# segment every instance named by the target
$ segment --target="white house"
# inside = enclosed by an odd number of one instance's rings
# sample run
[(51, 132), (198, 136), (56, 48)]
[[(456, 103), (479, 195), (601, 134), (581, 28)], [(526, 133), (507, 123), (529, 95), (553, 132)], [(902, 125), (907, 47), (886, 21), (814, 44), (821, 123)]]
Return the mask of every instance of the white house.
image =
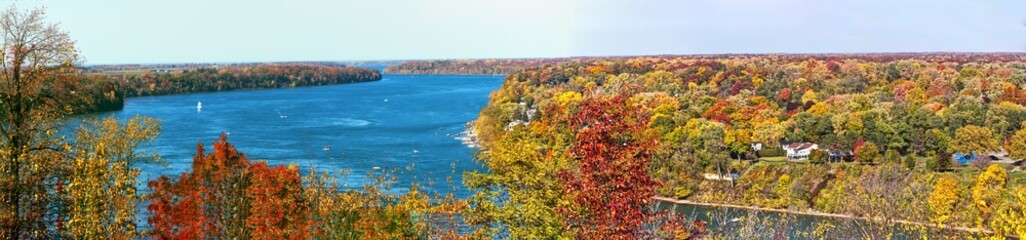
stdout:
[(781, 146), (786, 151), (786, 155), (789, 160), (800, 160), (807, 159), (810, 154), (812, 150), (819, 149), (817, 144), (805, 142), (806, 143), (793, 143)]
[(760, 151), (762, 148), (762, 143), (755, 142), (757, 143), (751, 143), (751, 149), (754, 151)]

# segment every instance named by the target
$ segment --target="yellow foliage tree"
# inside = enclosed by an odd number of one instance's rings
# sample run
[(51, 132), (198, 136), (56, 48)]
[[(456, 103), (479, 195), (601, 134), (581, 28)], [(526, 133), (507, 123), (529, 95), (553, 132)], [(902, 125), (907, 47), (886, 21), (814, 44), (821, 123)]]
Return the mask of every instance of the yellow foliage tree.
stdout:
[(560, 206), (562, 197), (562, 184), (557, 175), (561, 171), (569, 168), (570, 158), (552, 152), (542, 153), (540, 146), (523, 137), (523, 131), (515, 130), (496, 142), (481, 158), (491, 171), (490, 173), (472, 172), (463, 180), (468, 187), (480, 189), (469, 201), (476, 207), (471, 209), (466, 216), (467, 221), (486, 228), (479, 229), (486, 235), (497, 235), (499, 229), (491, 226), (501, 225), (507, 229), (510, 237), (514, 239), (547, 239), (561, 236), (563, 232), (563, 219), (556, 211), (556, 207)]
[(932, 214), (931, 221), (938, 225), (944, 224), (951, 216), (954, 210), (955, 205), (959, 199), (957, 181), (954, 177), (948, 176), (944, 176), (937, 181), (928, 199), (928, 205)]
[(160, 130), (159, 121), (143, 117), (135, 117), (123, 123), (113, 118), (108, 118), (102, 121), (88, 121), (76, 131), (76, 141), (72, 151), (73, 164), (66, 189), (57, 189), (68, 204), (67, 233), (68, 237), (78, 239), (134, 239), (139, 237), (136, 226), (136, 206), (140, 199), (136, 187), (136, 179), (139, 174), (139, 168), (132, 168), (133, 163), (144, 161), (159, 161), (157, 154), (147, 157), (136, 152), (138, 144), (154, 140)]
[(986, 170), (979, 175), (975, 184), (972, 190), (972, 195), (975, 205), (980, 212), (981, 217), (977, 220), (977, 224), (982, 226), (999, 203), (1001, 196), (1004, 192), (1007, 179), (1007, 173), (999, 164), (991, 164)]
[(580, 93), (572, 91), (566, 91), (568, 92), (563, 92), (561, 93), (555, 97), (555, 101), (559, 104), (565, 106), (574, 103), (578, 102), (582, 99), (582, 95)]
[(1022, 187), (1017, 187), (1010, 192), (1012, 193), (1011, 200), (1002, 209), (997, 212), (991, 224), (991, 228), (995, 233), (995, 235), (1002, 237), (1009, 234), (1014, 234), (1021, 237), (1026, 235), (1026, 188)]
[(804, 92), (801, 98), (802, 103), (810, 103), (808, 102), (817, 103), (818, 101), (818, 94), (814, 91), (810, 89)]
[(1020, 130), (1015, 133), (1011, 138), (1009, 142), (1008, 151), (1010, 157), (1017, 159), (1026, 159), (1026, 122), (1023, 122)]

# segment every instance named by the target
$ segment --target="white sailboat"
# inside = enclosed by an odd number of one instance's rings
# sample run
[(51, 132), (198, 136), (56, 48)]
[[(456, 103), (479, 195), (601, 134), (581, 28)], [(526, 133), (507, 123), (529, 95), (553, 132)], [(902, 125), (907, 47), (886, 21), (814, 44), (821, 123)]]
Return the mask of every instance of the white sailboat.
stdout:
[(197, 112), (200, 112), (202, 109), (202, 103), (200, 102), (198, 102), (196, 108), (197, 108)]

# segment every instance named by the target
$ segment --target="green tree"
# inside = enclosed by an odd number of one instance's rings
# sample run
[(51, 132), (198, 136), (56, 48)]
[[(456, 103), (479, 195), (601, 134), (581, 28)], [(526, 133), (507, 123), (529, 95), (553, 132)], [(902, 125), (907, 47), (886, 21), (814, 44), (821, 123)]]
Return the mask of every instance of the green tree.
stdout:
[(992, 132), (989, 128), (970, 125), (958, 129), (955, 134), (954, 138), (949, 145), (949, 151), (957, 153), (963, 153), (967, 154), (974, 153), (985, 153), (990, 150), (998, 148)]
[(684, 127), (691, 130), (688, 133), (688, 140), (691, 145), (696, 147), (696, 153), (703, 162), (705, 166), (712, 166), (717, 172), (718, 176), (726, 176), (730, 174), (727, 164), (729, 163), (729, 155), (724, 147), (724, 140), (726, 133), (724, 125), (718, 122), (710, 121), (703, 119), (693, 119)]
[(913, 155), (910, 155), (903, 158), (903, 163), (905, 167), (907, 170), (911, 170), (915, 169), (916, 165), (917, 164), (916, 159)]
[(884, 158), (883, 162), (893, 163), (897, 163), (902, 162), (901, 155), (896, 150), (892, 149), (889, 149), (885, 151)]

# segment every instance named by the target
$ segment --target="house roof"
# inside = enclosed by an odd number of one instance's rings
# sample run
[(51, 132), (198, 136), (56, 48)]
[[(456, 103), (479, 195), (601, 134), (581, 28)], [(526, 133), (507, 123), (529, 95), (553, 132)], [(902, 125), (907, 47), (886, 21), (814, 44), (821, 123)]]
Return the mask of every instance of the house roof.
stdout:
[(815, 144), (806, 142), (804, 143), (792, 143), (785, 146), (785, 148), (792, 149), (796, 151), (811, 148), (815, 146)]

